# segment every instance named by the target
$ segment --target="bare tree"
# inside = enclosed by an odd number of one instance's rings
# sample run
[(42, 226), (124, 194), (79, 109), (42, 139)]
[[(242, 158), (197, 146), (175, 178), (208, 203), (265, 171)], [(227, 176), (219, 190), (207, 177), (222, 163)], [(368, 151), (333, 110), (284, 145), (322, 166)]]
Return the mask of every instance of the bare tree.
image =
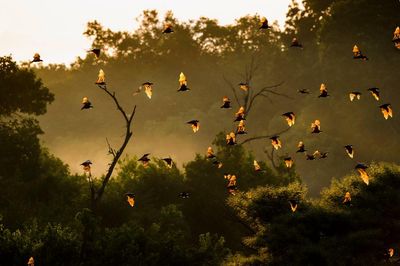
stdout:
[(108, 152), (112, 156), (112, 160), (105, 176), (101, 182), (100, 188), (96, 188), (90, 173), (89, 176), (89, 182), (91, 194), (91, 207), (92, 211), (96, 212), (97, 207), (102, 198), (104, 192), (111, 177), (117, 163), (123, 153), (124, 150), (129, 142), (132, 135), (132, 131), (131, 126), (136, 110), (136, 104), (131, 112), (132, 113), (127, 113), (120, 104), (114, 92), (109, 91), (105, 84), (99, 84), (98, 87), (103, 90), (106, 94), (110, 96), (125, 122), (125, 132), (124, 139), (122, 143), (118, 149), (112, 148), (107, 138)]
[[(273, 102), (270, 96), (276, 96), (283, 97), (289, 99), (294, 99), (289, 96), (283, 93), (278, 92), (276, 89), (280, 87), (284, 82), (284, 81), (278, 83), (273, 85), (269, 85), (258, 88), (252, 84), (253, 82), (254, 76), (257, 72), (260, 66), (258, 62), (257, 63), (254, 54), (251, 58), (250, 63), (245, 67), (244, 74), (239, 73), (242, 79), (242, 84), (246, 85), (246, 90), (241, 90), (239, 86), (234, 86), (225, 76), (223, 77), (225, 81), (232, 91), (236, 102), (238, 105), (243, 107), (245, 112), (244, 117), (245, 119), (247, 117), (252, 109), (256, 100), (262, 98), (266, 98), (269, 102)], [(247, 138), (243, 140), (238, 144), (243, 144), (258, 140), (267, 139), (277, 135), (280, 135), (288, 131), (292, 127), (289, 127), (281, 131), (271, 134), (260, 135)], [(271, 162), (274, 169), (277, 169), (274, 159), (274, 150), (272, 150), (271, 155), (267, 153), (268, 157)]]

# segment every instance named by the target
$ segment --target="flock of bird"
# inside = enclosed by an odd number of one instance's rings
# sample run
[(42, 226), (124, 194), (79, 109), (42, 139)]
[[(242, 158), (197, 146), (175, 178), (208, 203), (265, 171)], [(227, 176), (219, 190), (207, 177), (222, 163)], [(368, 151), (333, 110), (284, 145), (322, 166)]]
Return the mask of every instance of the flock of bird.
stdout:
[[(237, 145), (236, 139), (237, 135), (246, 134), (245, 127), (245, 109), (242, 105), (235, 114), (235, 118), (234, 122), (238, 122), (235, 132), (231, 132), (226, 135), (226, 145)], [(297, 153), (304, 153), (307, 160), (323, 159), (327, 157), (328, 152), (321, 152), (317, 150), (310, 154), (306, 152), (305, 145), (301, 140), (298, 144)], [(228, 180), (227, 189), (230, 194), (234, 195), (237, 190), (237, 177), (233, 174), (224, 174), (224, 178)], [(153, 82), (144, 82), (132, 95), (136, 95), (143, 91), (150, 100), (153, 92), (152, 86)], [(366, 169), (369, 167), (359, 162), (355, 167), (364, 183), (369, 185), (369, 177)], [(207, 148), (206, 158), (211, 160), (216, 167), (221, 168), (224, 164), (217, 159), (211, 146)], [(178, 79), (179, 85), (178, 92), (183, 92), (191, 90), (188, 86), (186, 76), (181, 72)], [(386, 103), (379, 106), (384, 118), (387, 119), (393, 117), (393, 111), (390, 103)], [(361, 52), (357, 45), (353, 45), (353, 59), (368, 60), (368, 57)], [(282, 115), (285, 119), (290, 128), (295, 124), (296, 116), (293, 112), (287, 112)], [(398, 26), (394, 32), (392, 41), (397, 49), (400, 49), (400, 29)], [(281, 149), (282, 145), (278, 135), (270, 137), (271, 144), (275, 150)], [(315, 120), (311, 125), (311, 133), (316, 134), (321, 133), (321, 121)], [(101, 87), (106, 85), (104, 71), (100, 69), (97, 80), (95, 84)], [(320, 86), (318, 98), (324, 98), (330, 96), (326, 87), (323, 83)], [(191, 127), (194, 133), (198, 132), (200, 128), (200, 124), (199, 120), (192, 120), (187, 122)], [(367, 89), (378, 102), (380, 99), (380, 89), (375, 87)], [(349, 101), (360, 100), (362, 93), (358, 91), (353, 91), (349, 93)], [(92, 104), (87, 97), (83, 97), (81, 110), (94, 108)], [(221, 109), (228, 109), (232, 108), (230, 98), (223, 96)], [(135, 207), (135, 195), (129, 192), (125, 194), (127, 201), (131, 207)], [(149, 157), (150, 153), (147, 153), (137, 160), (142, 163), (144, 167), (148, 167), (150, 161)], [(87, 160), (81, 164), (85, 173), (90, 175), (92, 162)], [(263, 17), (260, 21), (259, 30), (265, 30), (270, 28), (267, 18)], [(350, 158), (354, 158), (354, 152), (353, 145), (344, 145), (345, 151)], [(162, 32), (164, 34), (169, 34), (174, 32), (171, 24), (166, 23)], [(293, 38), (290, 47), (304, 48), (297, 38)], [(294, 162), (290, 156), (283, 159), (286, 167), (291, 168)], [(351, 199), (350, 192), (345, 192), (343, 204), (350, 205)], [(297, 210), (298, 200), (289, 200), (291, 210), (294, 212)], [(239, 88), (246, 92), (250, 89), (250, 85), (242, 82), (238, 84)], [(163, 158), (168, 168), (172, 168), (173, 164), (172, 157)], [(101, 52), (100, 47), (89, 50), (99, 59)], [(37, 52), (33, 57), (32, 63), (43, 61)], [(254, 162), (254, 171), (262, 171), (261, 167), (255, 159)], [(310, 91), (306, 89), (299, 89), (297, 93), (309, 95)], [(182, 198), (189, 198), (189, 192), (182, 192), (178, 195)], [(32, 256), (27, 263), (31, 266), (34, 266), (34, 260)], [(393, 249), (391, 253), (393, 256)]]

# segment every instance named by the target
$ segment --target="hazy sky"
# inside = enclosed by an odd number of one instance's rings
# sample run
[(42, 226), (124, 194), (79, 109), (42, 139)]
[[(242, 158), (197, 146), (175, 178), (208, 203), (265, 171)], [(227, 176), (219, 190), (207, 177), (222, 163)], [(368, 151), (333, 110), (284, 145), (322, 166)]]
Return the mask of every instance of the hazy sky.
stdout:
[(90, 46), (90, 42), (83, 34), (87, 22), (96, 19), (104, 26), (116, 30), (130, 30), (135, 28), (137, 24), (135, 20), (145, 9), (157, 9), (162, 16), (170, 9), (179, 20), (184, 21), (205, 16), (218, 19), (221, 24), (228, 24), (233, 23), (235, 19), (248, 14), (259, 14), (267, 17), (271, 22), (277, 19), (281, 27), (284, 23), (285, 16), (290, 0), (208, 0), (194, 1), (172, 0), (120, 0), (116, 1), (102, 0), (15, 0), (0, 0), (0, 55), (12, 54), (14, 59), (18, 61), (30, 59), (35, 52), (39, 52), (44, 60), (49, 63), (71, 63), (76, 56), (83, 55)]

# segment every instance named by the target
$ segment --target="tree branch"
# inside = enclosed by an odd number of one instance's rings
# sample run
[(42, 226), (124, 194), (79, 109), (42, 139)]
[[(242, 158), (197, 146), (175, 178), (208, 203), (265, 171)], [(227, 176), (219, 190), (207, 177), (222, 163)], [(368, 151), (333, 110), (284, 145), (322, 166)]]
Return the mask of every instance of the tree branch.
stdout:
[(247, 139), (244, 140), (240, 143), (238, 144), (242, 145), (249, 142), (256, 140), (265, 139), (270, 138), (277, 135), (280, 135), (290, 130), (292, 128), (290, 127), (289, 127), (284, 130), (271, 135), (266, 135), (251, 137)]
[(103, 86), (98, 86), (102, 89), (112, 98), (115, 104), (122, 115), (125, 121), (125, 125), (126, 129), (124, 140), (119, 149), (117, 150), (112, 149), (110, 145), (107, 140), (109, 151), (112, 150), (113, 159), (103, 180), (101, 186), (94, 195), (92, 208), (95, 210), (97, 205), (100, 201), (107, 185), (110, 179), (114, 169), (117, 163), (128, 143), (132, 135), (131, 126), (132, 121), (136, 111), (136, 104), (134, 107), (132, 112), (128, 115), (120, 105), (118, 100), (115, 95), (115, 92), (111, 93), (104, 84)]
[(229, 80), (228, 81), (224, 75), (223, 74), (223, 78), (228, 85), (231, 89), (233, 91), (236, 102), (239, 106), (241, 106), (238, 96), (236, 92), (235, 88)]

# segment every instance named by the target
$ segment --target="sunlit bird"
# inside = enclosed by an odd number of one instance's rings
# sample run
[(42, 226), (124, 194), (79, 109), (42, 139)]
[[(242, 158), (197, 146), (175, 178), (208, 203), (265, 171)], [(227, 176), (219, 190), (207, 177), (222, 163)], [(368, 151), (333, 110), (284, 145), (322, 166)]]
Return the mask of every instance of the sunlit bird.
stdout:
[(30, 266), (34, 266), (34, 258), (32, 257), (31, 256), (28, 260), (27, 265)]
[(164, 158), (162, 159), (166, 164), (169, 169), (171, 169), (173, 165), (173, 161), (171, 157), (167, 157), (169, 158)]
[(93, 107), (91, 103), (88, 99), (88, 97), (83, 97), (82, 101), (82, 105), (81, 110), (86, 109), (94, 108)]
[(212, 148), (213, 147), (208, 147), (207, 152), (207, 153), (206, 157), (209, 159), (215, 158), (216, 157)]
[(138, 95), (136, 94), (140, 93), (143, 89), (145, 93), (150, 100), (152, 96), (152, 87), (153, 83), (151, 82), (144, 82), (139, 88), (133, 95)]
[(33, 57), (33, 61), (32, 59), (31, 63), (39, 62), (42, 62), (43, 60), (42, 61), (41, 57), (39, 53), (35, 53)]
[(319, 129), (321, 129), (320, 121), (319, 120), (315, 120), (315, 121), (311, 123), (311, 131), (312, 129), (311, 133), (318, 133), (323, 132)]
[(322, 98), (330, 96), (328, 93), (327, 89), (324, 83), (323, 82), (320, 86), (320, 95), (317, 97)]
[(229, 98), (225, 96), (223, 98), (223, 105), (219, 108), (223, 108), (227, 109), (231, 108), (231, 104), (230, 106), (231, 103)]
[(162, 32), (164, 34), (166, 34), (174, 32), (172, 28), (172, 25), (169, 23), (165, 23), (164, 28)]
[(199, 120), (192, 120), (186, 123), (189, 124), (190, 124), (193, 131), (195, 134), (198, 130), (199, 132), (200, 125)]
[(346, 152), (350, 158), (353, 158), (354, 156), (354, 152), (353, 145), (345, 145), (344, 147)]
[(134, 207), (135, 203), (135, 195), (132, 193), (125, 193), (126, 198), (127, 196), (127, 201), (130, 206), (133, 207)]
[(361, 51), (357, 46), (358, 45), (354, 45), (352, 52), (353, 52), (353, 59), (357, 59), (368, 60), (368, 58), (364, 55), (363, 55)]
[(241, 82), (241, 83), (238, 84), (240, 89), (246, 92), (249, 90), (249, 85), (246, 83)]
[(138, 161), (141, 162), (144, 167), (147, 167), (149, 164), (150, 158), (147, 157), (151, 154), (149, 153), (144, 154), (140, 159), (139, 157)]
[(396, 27), (396, 28), (393, 34), (393, 38), (392, 41), (397, 49), (400, 49), (400, 27)]
[(304, 153), (306, 150), (305, 151), (305, 146), (303, 142), (301, 141), (299, 141), (297, 148), (298, 146), (298, 150), (295, 152), (300, 152)]
[(346, 205), (350, 205), (351, 201), (351, 196), (350, 192), (346, 192), (342, 203)]
[(257, 171), (261, 171), (261, 167), (260, 166), (256, 160), (253, 161), (254, 170)]
[(179, 87), (178, 92), (182, 91), (186, 91), (190, 90), (187, 86), (187, 81), (186, 77), (183, 72), (181, 72), (179, 78)]
[(288, 112), (281, 115), (284, 116), (287, 122), (290, 127), (294, 125), (295, 123), (295, 114), (292, 112)]
[(321, 152), (317, 150), (313, 153), (313, 157), (315, 158), (324, 159), (328, 157), (328, 152)]
[(380, 97), (380, 89), (375, 87), (373, 88), (369, 88), (368, 91), (370, 91), (373, 97), (378, 101), (379, 101)]
[(290, 157), (285, 157), (284, 160), (285, 165), (287, 168), (291, 168), (292, 167), (294, 162), (292, 158)]
[(237, 127), (236, 134), (247, 134), (246, 130), (245, 132), (245, 127), (244, 120), (240, 120), (238, 125)]
[(391, 104), (389, 103), (385, 104), (384, 104), (380, 106), (379, 107), (383, 115), (386, 120), (390, 117), (392, 118), (393, 116), (393, 112), (391, 106)]
[(388, 251), (388, 253), (389, 257), (393, 257), (394, 253), (394, 249), (393, 248), (389, 248)]
[(179, 195), (180, 198), (184, 199), (188, 199), (190, 196), (189, 192), (180, 192)]
[(306, 154), (306, 160), (315, 160), (316, 159), (315, 152), (314, 154), (310, 154), (306, 153), (305, 156)]
[(291, 211), (294, 212), (297, 210), (298, 206), (298, 201), (296, 200), (289, 200)]
[(80, 164), (81, 166), (82, 164), (84, 172), (89, 173), (91, 172), (91, 166), (92, 162), (89, 160), (87, 160)]
[(273, 136), (270, 138), (271, 142), (271, 143), (274, 149), (277, 150), (282, 147), (281, 142), (279, 138), (279, 136)]
[(236, 136), (234, 132), (232, 132), (226, 135), (226, 139), (227, 145), (235, 145), (236, 143)]
[(290, 47), (304, 48), (303, 47), (303, 46), (298, 40), (295, 36), (292, 40)]
[(360, 100), (361, 96), (361, 93), (356, 91), (352, 92), (350, 92), (349, 95), (350, 101), (354, 101), (354, 99)]
[(217, 160), (215, 160), (211, 163), (214, 165), (219, 169), (223, 167), (223, 163)]
[(369, 176), (367, 172), (366, 171), (367, 168), (369, 167), (364, 164), (360, 163), (358, 163), (355, 167), (355, 169), (359, 172), (360, 176), (364, 183), (368, 185), (369, 183)]
[(234, 122), (238, 121), (245, 120), (245, 108), (242, 106), (241, 106), (238, 111), (238, 112), (235, 113), (235, 118)]
[(227, 188), (229, 193), (233, 195), (235, 195), (237, 190), (237, 179), (235, 175), (233, 175), (227, 174), (229, 175), (224, 175), (224, 178), (228, 180), (228, 183)]
[(106, 85), (105, 80), (105, 73), (101, 68), (99, 71), (97, 82), (96, 80), (95, 84), (100, 85)]
[(259, 29), (267, 29), (271, 27), (268, 25), (268, 21), (266, 17), (262, 17), (260, 20), (260, 25)]

